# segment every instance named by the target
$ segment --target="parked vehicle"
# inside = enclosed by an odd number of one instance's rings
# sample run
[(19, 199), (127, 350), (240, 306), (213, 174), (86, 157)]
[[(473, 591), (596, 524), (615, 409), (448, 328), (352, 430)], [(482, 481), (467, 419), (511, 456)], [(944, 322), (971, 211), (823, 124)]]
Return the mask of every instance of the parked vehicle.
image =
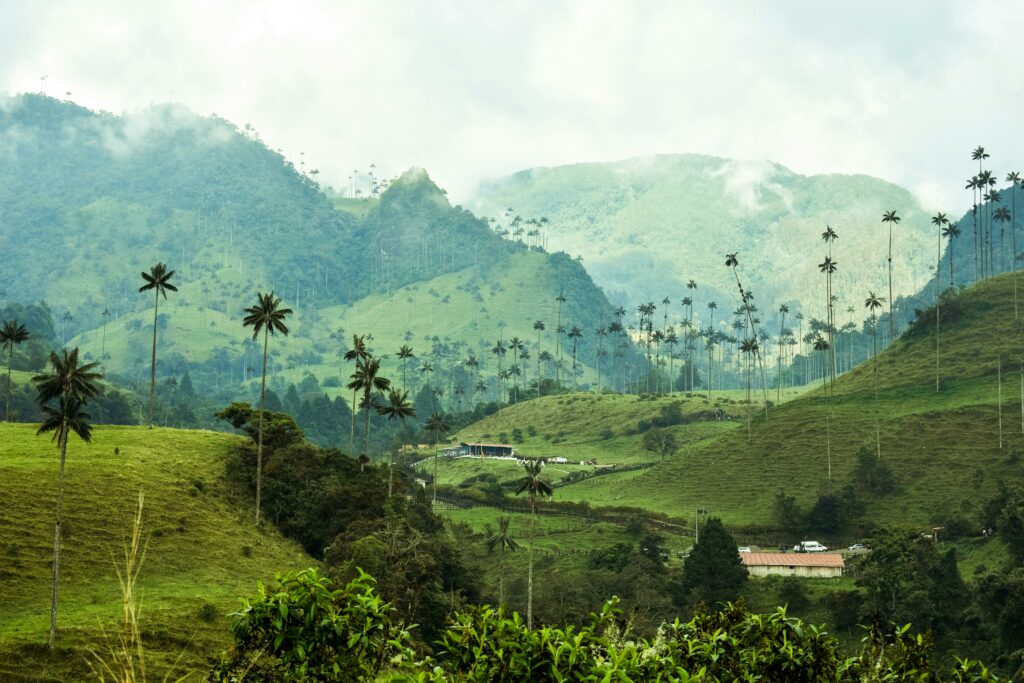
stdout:
[(864, 544), (856, 543), (848, 547), (848, 551), (860, 551), (867, 550), (867, 548)]
[(739, 546), (738, 548), (738, 552), (741, 553), (750, 553), (752, 549), (748, 546)]
[(828, 550), (828, 548), (816, 541), (804, 541), (792, 547), (794, 552), (824, 552)]

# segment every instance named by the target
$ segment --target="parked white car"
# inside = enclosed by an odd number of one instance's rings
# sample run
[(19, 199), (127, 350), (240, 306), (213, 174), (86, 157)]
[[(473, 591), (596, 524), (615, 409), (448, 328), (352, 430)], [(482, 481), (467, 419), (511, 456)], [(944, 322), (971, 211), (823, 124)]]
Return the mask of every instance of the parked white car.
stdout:
[(739, 546), (738, 548), (738, 552), (741, 553), (750, 553), (752, 549), (748, 546)]
[(816, 541), (804, 541), (792, 547), (794, 552), (824, 552), (828, 550), (828, 548)]

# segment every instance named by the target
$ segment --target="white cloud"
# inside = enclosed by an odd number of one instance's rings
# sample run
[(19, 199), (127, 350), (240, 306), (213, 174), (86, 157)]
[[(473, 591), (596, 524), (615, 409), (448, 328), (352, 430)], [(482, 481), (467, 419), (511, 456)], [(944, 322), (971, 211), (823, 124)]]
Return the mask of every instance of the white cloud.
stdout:
[(440, 0), (212, 2), (208, 0), (157, 3), (128, 1), (24, 3), (0, 0), (5, 22), (0, 35), (0, 90), (38, 90), (44, 73), (49, 93), (71, 92), (84, 105), (121, 112), (171, 100), (257, 128), (268, 143), (297, 161), (300, 150), (328, 181), (341, 185), (351, 170), (376, 162), (387, 174), (422, 165), (458, 199), (467, 196), (479, 179), (527, 167), (678, 151), (777, 161), (801, 173), (838, 172), (878, 175), (920, 192), (922, 200), (956, 212), (966, 201), (962, 180), (972, 172), (967, 152), (979, 143), (991, 149), (996, 169), (1024, 165), (1014, 117), (1024, 100), (1024, 82), (1014, 77), (1016, 28), (1024, 24), (1024, 4), (936, 1), (836, 3), (754, 0), (730, 3), (676, 2), (523, 1), (503, 4)]

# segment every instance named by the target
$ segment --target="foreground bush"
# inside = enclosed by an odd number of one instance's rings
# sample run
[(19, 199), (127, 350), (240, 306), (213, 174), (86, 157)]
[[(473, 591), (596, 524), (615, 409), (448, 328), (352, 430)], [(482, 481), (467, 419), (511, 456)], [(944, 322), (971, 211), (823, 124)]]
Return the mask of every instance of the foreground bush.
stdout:
[(390, 680), (414, 683), (557, 683), (572, 681), (615, 682), (709, 683), (741, 681), (784, 683), (985, 682), (999, 680), (979, 663), (960, 659), (950, 672), (933, 672), (929, 666), (930, 637), (910, 634), (910, 628), (868, 628), (861, 651), (852, 657), (843, 656), (836, 640), (822, 630), (789, 617), (782, 608), (769, 615), (750, 614), (742, 605), (727, 605), (719, 612), (701, 608), (692, 620), (663, 625), (654, 639), (632, 639), (625, 633), (614, 598), (584, 626), (526, 628), (521, 616), (482, 606), (454, 614), (435, 647), (433, 658), (412, 662), (407, 631), (399, 624), (394, 610), (373, 593), (372, 579), (364, 573), (341, 589), (333, 589), (330, 581), (309, 570), (279, 578), (280, 587), (271, 593), (261, 587), (258, 598), (238, 613), (233, 628), (236, 644), (223, 664), (210, 675), (212, 681), (275, 680), (342, 681)]
[(335, 588), (330, 580), (320, 576), (315, 569), (279, 576), (276, 590), (269, 591), (261, 585), (256, 599), (251, 602), (243, 599), (243, 609), (236, 613), (232, 629), (235, 645), (227, 654), (225, 661), (210, 674), (210, 681), (354, 681), (373, 680), (382, 669), (400, 664), (403, 657), (410, 656), (408, 632), (399, 624), (392, 607), (373, 591), (373, 578), (362, 572), (342, 588)]
[(420, 671), (396, 679), (417, 683), (492, 682), (499, 683), (584, 681), (705, 682), (759, 681), (764, 683), (930, 681), (994, 681), (998, 680), (977, 662), (961, 661), (945, 677), (930, 671), (928, 662), (929, 638), (910, 634), (909, 627), (893, 630), (870, 629), (861, 652), (856, 657), (843, 657), (836, 640), (818, 628), (787, 617), (783, 608), (770, 615), (749, 614), (741, 605), (729, 605), (720, 612), (701, 610), (690, 622), (666, 624), (654, 639), (629, 640), (623, 636), (612, 601), (584, 627), (526, 629), (518, 614), (509, 617), (486, 606), (456, 615), (438, 646), (434, 660), (422, 663)]

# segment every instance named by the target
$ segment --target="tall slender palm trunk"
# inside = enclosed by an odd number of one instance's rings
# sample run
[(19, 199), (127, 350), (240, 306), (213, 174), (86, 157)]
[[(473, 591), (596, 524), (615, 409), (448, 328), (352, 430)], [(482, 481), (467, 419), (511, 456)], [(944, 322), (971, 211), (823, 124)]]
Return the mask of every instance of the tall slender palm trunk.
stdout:
[(9, 358), (5, 404), (5, 422), (10, 422), (10, 399), (12, 391), (12, 375), (13, 353), (13, 343), (12, 343), (9, 350)]
[(156, 288), (155, 297), (153, 333), (151, 363), (151, 383), (149, 407), (149, 429), (153, 428), (155, 405), (155, 368), (157, 341), (158, 305), (159, 301), (159, 288)]
[(892, 224), (890, 221), (889, 226), (888, 255), (888, 274), (889, 296), (888, 302), (890, 319), (889, 318), (890, 344), (894, 338), (894, 325), (892, 287)]
[(55, 532), (54, 536), (51, 590), (50, 629), (48, 645), (51, 650), (54, 648), (57, 634), (58, 596), (60, 565), (60, 556), (62, 529), (62, 513), (68, 428), (66, 419), (61, 428), (60, 445), (61, 449), (60, 456), (57, 497), (55, 511)]
[(355, 427), (358, 395), (357, 390), (353, 390), (353, 399), (350, 411), (351, 415), (350, 440), (350, 455), (355, 455), (354, 447)]
[(528, 550), (528, 579), (527, 626), (527, 630), (532, 630), (532, 614), (533, 592), (533, 554), (535, 529), (536, 507), (535, 499), (531, 497), (531, 513), (530, 536), (530, 542)]
[(259, 406), (257, 445), (257, 462), (256, 495), (255, 524), (258, 528), (260, 521), (260, 515), (262, 472), (263, 434), (267, 356), (269, 328), (264, 328), (264, 344), (262, 366), (260, 399)]

